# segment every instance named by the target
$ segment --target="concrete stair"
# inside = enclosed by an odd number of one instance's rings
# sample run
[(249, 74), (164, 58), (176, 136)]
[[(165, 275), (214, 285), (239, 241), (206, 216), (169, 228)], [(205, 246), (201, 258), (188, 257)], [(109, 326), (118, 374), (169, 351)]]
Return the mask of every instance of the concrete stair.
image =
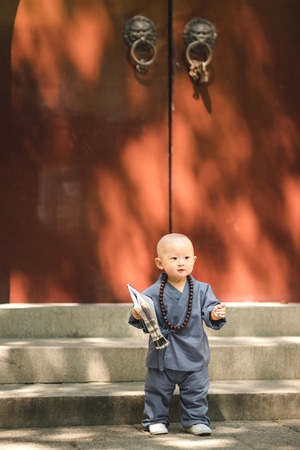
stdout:
[[(145, 360), (148, 336), (127, 324), (130, 304), (69, 305), (0, 305), (0, 427), (5, 428), (139, 423), (143, 415), (143, 381), (145, 377)], [(219, 332), (208, 329), (212, 355), (210, 364), (211, 386), (209, 394), (210, 416), (212, 420), (270, 420), (299, 418), (300, 392), (300, 304), (242, 304), (230, 303), (227, 308), (228, 324)], [(171, 421), (180, 421), (180, 409), (178, 395), (176, 391), (171, 408)]]

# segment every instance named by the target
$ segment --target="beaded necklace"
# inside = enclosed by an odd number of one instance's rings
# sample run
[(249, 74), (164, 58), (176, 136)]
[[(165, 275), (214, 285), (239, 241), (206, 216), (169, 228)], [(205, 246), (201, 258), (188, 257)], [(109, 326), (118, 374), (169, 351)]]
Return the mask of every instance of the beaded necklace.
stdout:
[(168, 277), (166, 273), (163, 273), (159, 293), (159, 303), (163, 318), (168, 327), (173, 330), (181, 330), (185, 328), (189, 321), (191, 315), (192, 309), (193, 297), (194, 289), (192, 277), (188, 274), (187, 278), (189, 285), (189, 296), (187, 312), (184, 320), (182, 324), (177, 326), (170, 323), (167, 318), (167, 315), (165, 307), (163, 300), (163, 295), (166, 282)]

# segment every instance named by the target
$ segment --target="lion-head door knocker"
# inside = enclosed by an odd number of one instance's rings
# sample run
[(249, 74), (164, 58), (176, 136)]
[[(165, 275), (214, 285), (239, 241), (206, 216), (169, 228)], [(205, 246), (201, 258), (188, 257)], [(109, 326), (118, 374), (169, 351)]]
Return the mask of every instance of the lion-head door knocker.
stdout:
[(157, 35), (156, 27), (151, 20), (143, 16), (134, 16), (126, 22), (123, 31), (123, 36), (124, 40), (130, 49), (130, 55), (132, 60), (133, 60), (136, 71), (142, 74), (146, 73), (149, 65), (153, 63), (156, 57), (156, 50), (155, 46)]
[(183, 36), (186, 47), (185, 57), (189, 65), (189, 75), (194, 83), (209, 83), (209, 73), (206, 67), (210, 64), (212, 57), (212, 49), (216, 41), (217, 35), (214, 25), (208, 21), (200, 18), (194, 18), (185, 25)]

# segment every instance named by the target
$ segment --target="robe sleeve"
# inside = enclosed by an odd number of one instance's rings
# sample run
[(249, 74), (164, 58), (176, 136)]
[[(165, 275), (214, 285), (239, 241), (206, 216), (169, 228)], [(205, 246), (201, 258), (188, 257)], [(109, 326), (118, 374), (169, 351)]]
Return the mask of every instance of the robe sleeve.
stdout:
[(129, 318), (128, 323), (136, 328), (141, 329), (143, 329), (144, 333), (148, 333), (148, 331), (145, 325), (143, 320), (138, 320), (133, 317), (132, 313), (131, 312)]
[(211, 320), (210, 315), (213, 310), (215, 306), (220, 304), (220, 302), (216, 297), (212, 290), (211, 286), (208, 283), (205, 291), (203, 299), (202, 310), (202, 317), (207, 327), (217, 330), (221, 329), (225, 324), (226, 322), (226, 318), (218, 320)]

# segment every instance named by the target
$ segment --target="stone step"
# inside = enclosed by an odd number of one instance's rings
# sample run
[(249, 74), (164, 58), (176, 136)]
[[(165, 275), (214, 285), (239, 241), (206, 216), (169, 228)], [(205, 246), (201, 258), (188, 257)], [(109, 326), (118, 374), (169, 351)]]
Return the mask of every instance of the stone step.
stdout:
[[(131, 305), (127, 304), (8, 304), (0, 305), (0, 338), (29, 338), (33, 337), (44, 338), (77, 337), (129, 337), (140, 336), (140, 331), (128, 325), (127, 321)], [(300, 303), (281, 304), (277, 303), (227, 303), (227, 310), (228, 323), (219, 332), (219, 336), (294, 336), (299, 335), (300, 309)], [(212, 331), (208, 328), (207, 333), (213, 335)]]
[[(130, 383), (42, 384), (26, 385), (0, 385), (0, 427), (12, 429), (30, 427), (81, 426), (96, 425), (115, 425), (140, 423), (143, 417), (143, 383)], [(261, 420), (286, 420), (299, 418), (300, 390), (300, 380), (276, 380), (266, 381), (216, 381), (211, 383), (208, 399), (209, 403), (209, 415), (212, 421)], [(171, 422), (179, 422), (181, 412), (177, 390), (173, 397), (170, 412)]]
[[(0, 383), (67, 383), (143, 381), (145, 377), (145, 362), (148, 336), (141, 332), (138, 338), (71, 338), (49, 339), (0, 339)], [(300, 337), (295, 336), (263, 337), (228, 337), (210, 336), (211, 356), (210, 372), (212, 380), (291, 379), (300, 378)]]

